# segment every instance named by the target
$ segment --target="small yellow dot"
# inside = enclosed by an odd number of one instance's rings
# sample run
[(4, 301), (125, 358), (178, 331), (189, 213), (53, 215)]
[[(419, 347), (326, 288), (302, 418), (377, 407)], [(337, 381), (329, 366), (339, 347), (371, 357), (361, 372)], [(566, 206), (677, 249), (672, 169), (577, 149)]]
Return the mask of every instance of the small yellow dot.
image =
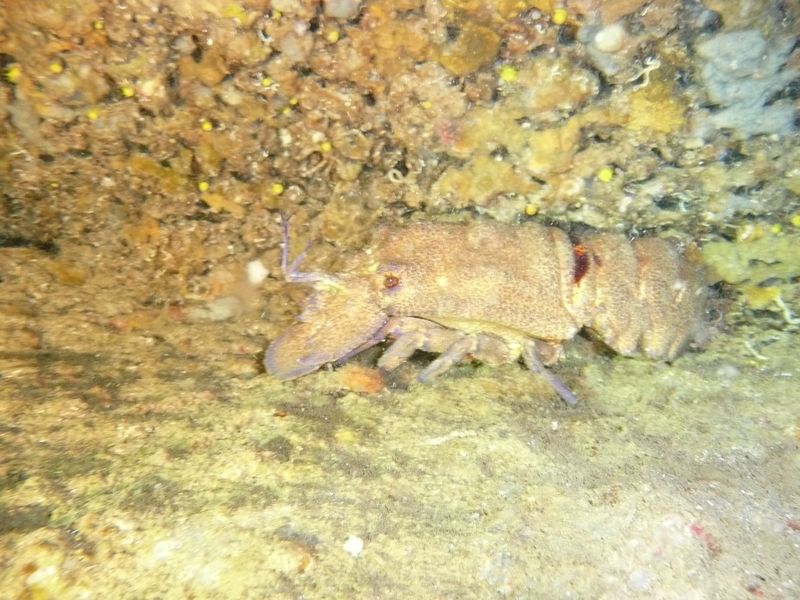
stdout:
[(432, 107), (432, 103), (431, 102), (426, 100), (421, 103), (422, 108), (426, 109), (427, 110), (431, 108)]
[(16, 83), (20, 77), (22, 73), (21, 69), (18, 65), (14, 65), (7, 68), (4, 74), (4, 78), (11, 83)]
[(291, 111), (290, 107), (286, 106), (288, 107), (284, 107), (281, 112), (282, 112), (283, 115), (288, 115), (292, 112)]
[(52, 73), (57, 74), (62, 72), (63, 71), (63, 67), (60, 63), (54, 62), (49, 65), (49, 69)]
[(100, 115), (100, 110), (96, 108), (92, 108), (87, 111), (86, 116), (91, 120), (96, 120)]
[(274, 195), (279, 195), (283, 193), (285, 188), (284, 187), (281, 183), (274, 183), (272, 186), (271, 190)]
[(299, 99), (295, 97), (294, 97), (289, 100), (289, 104), (292, 106), (296, 106), (299, 103)]
[(206, 181), (202, 181), (198, 183), (198, 189), (200, 192), (204, 192), (208, 190), (210, 186), (209, 187), (209, 183)]
[(336, 30), (332, 30), (327, 34), (326, 38), (330, 43), (334, 43), (338, 41), (340, 36), (339, 32)]
[(261, 80), (261, 85), (265, 87), (269, 87), (273, 84), (273, 80), (270, 78), (266, 77)]
[(274, 19), (280, 19), (282, 15), (281, 11), (277, 10), (273, 10), (271, 14), (271, 17)]
[(95, 21), (93, 24), (94, 29), (98, 30), (102, 30), (104, 28), (104, 24), (103, 22), (98, 20), (99, 21)]
[(606, 183), (610, 182), (613, 178), (614, 174), (614, 170), (610, 167), (602, 167), (597, 173), (597, 179), (602, 182)]
[(535, 205), (529, 204), (525, 206), (525, 214), (528, 216), (533, 216), (537, 214), (538, 210), (538, 209)]
[(320, 143), (320, 150), (325, 153), (331, 151), (332, 147), (331, 143), (327, 141)]
[(504, 65), (500, 70), (499, 75), (500, 79), (504, 81), (509, 83), (513, 82), (517, 80), (519, 75), (518, 70), (512, 66), (508, 65)]
[(776, 235), (781, 233), (783, 229), (781, 225), (779, 224), (774, 224), (771, 228), (771, 232)]
[(212, 122), (208, 120), (203, 120), (201, 123), (201, 129), (204, 131), (209, 132), (213, 130), (214, 126)]
[(127, 86), (120, 88), (120, 93), (121, 93), (123, 97), (128, 98), (133, 97), (135, 93), (135, 91), (132, 87), (128, 86)]
[(557, 8), (553, 11), (552, 18), (553, 23), (557, 25), (561, 25), (565, 23), (567, 19), (568, 15), (567, 10), (563, 8)]
[(791, 224), (795, 227), (800, 227), (800, 214), (793, 214), (790, 220)]
[(51, 182), (50, 184), (50, 188), (53, 189), (58, 189), (60, 186), (61, 185), (57, 182)]

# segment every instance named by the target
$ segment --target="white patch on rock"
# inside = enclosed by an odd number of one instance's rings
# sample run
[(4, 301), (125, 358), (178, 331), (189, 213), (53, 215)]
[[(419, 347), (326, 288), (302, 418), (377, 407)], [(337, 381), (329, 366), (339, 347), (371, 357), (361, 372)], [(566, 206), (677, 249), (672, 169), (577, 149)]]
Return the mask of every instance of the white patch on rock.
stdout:
[(246, 267), (248, 280), (251, 284), (257, 285), (263, 282), (269, 274), (269, 271), (259, 259), (248, 262)]
[(363, 550), (364, 546), (364, 540), (357, 536), (350, 535), (343, 545), (343, 549), (354, 557), (358, 557)]

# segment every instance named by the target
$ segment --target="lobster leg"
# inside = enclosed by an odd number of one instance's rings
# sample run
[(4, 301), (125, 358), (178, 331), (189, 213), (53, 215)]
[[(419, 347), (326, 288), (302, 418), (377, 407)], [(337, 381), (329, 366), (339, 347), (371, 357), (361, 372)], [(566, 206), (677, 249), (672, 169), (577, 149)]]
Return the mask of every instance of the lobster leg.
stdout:
[(392, 319), (387, 334), (397, 338), (378, 361), (378, 367), (392, 371), (408, 359), (415, 351), (420, 350), (428, 352), (443, 352), (464, 337), (464, 333), (454, 330), (448, 329), (425, 319), (408, 317)]
[(506, 362), (513, 358), (507, 344), (498, 338), (483, 334), (466, 334), (462, 331), (451, 329), (421, 318), (407, 317), (393, 319), (387, 327), (386, 333), (397, 338), (379, 360), (378, 367), (392, 370), (408, 359), (417, 350), (442, 354), (418, 376), (418, 381), (424, 381), (443, 373), (453, 365), (469, 356), (480, 361), (495, 364)]
[(536, 340), (529, 340), (524, 344), (522, 353), (523, 359), (526, 365), (530, 370), (546, 379), (570, 408), (574, 408), (577, 404), (577, 398), (569, 389), (547, 370), (539, 356), (538, 345)]
[(424, 370), (417, 377), (418, 382), (424, 382), (445, 372), (454, 364), (463, 360), (466, 356), (474, 351), (477, 346), (477, 340), (475, 335), (467, 335), (449, 346), (445, 351)]

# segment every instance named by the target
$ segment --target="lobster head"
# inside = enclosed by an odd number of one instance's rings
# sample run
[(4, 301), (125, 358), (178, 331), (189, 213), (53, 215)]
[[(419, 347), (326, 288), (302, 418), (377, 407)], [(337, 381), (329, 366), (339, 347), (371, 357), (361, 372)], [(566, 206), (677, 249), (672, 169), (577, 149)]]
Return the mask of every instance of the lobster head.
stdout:
[(264, 366), (271, 375), (284, 380), (293, 379), (314, 371), (327, 363), (342, 362), (357, 353), (381, 341), (385, 336), (383, 329), (388, 320), (388, 316), (378, 303), (374, 290), (368, 278), (351, 276), (324, 279), (314, 284), (315, 290), (307, 302), (297, 322), (281, 334), (269, 347), (265, 355)]

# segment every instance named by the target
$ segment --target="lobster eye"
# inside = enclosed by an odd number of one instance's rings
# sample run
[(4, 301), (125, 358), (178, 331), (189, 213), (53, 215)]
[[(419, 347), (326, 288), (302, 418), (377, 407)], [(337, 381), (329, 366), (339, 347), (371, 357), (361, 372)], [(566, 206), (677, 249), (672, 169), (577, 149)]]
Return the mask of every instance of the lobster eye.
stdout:
[(393, 273), (389, 272), (384, 275), (383, 285), (385, 289), (390, 289), (394, 288), (400, 284), (400, 278)]

